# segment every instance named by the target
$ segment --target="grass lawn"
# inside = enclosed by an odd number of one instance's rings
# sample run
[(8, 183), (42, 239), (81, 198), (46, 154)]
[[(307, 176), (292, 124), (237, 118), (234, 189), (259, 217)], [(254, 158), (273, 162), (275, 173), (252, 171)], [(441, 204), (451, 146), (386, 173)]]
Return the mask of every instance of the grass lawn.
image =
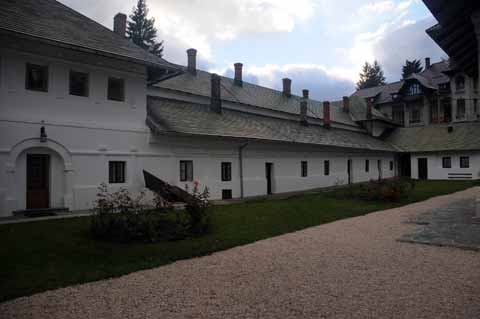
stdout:
[(89, 238), (89, 217), (84, 217), (6, 225), (0, 225), (0, 301), (6, 300), (64, 286), (118, 276), (139, 270), (166, 264), (176, 260), (200, 256), (262, 239), (345, 218), (362, 215), (374, 211), (395, 207), (468, 188), (477, 184), (470, 181), (426, 181), (418, 183), (415, 189), (408, 197), (397, 203), (384, 203), (336, 199), (344, 190), (338, 190), (331, 192), (297, 196), (281, 200), (259, 200), (225, 206), (214, 207), (212, 213), (212, 232), (202, 237), (155, 243), (115, 244), (95, 241)]

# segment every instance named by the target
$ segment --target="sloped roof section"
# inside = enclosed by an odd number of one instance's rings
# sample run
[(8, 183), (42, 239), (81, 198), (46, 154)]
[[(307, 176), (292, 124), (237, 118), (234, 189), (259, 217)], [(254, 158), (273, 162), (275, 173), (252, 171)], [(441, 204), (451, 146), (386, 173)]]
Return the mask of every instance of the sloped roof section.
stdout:
[(126, 58), (144, 64), (174, 69), (178, 67), (148, 52), (105, 27), (55, 0), (3, 0), (1, 4), (0, 17), (0, 30), (17, 33), (44, 40), (48, 40), (82, 49), (94, 50), (113, 56)]
[[(293, 114), (299, 114), (301, 97), (294, 95), (287, 97), (280, 91), (249, 83), (244, 81), (242, 86), (236, 85), (233, 79), (221, 76), (221, 94), (222, 100), (237, 103)], [(211, 91), (211, 73), (200, 70), (197, 70), (197, 74), (193, 75), (187, 72), (175, 77), (160, 82), (154, 85), (155, 87), (183, 92), (206, 97), (210, 97)], [(331, 102), (330, 115), (332, 121), (348, 125), (357, 126), (348, 113), (343, 111), (343, 106), (341, 101), (339, 102)], [(309, 117), (323, 119), (323, 103), (309, 98), (308, 103), (309, 110), (307, 114)]]
[(372, 109), (372, 117), (370, 118), (367, 117), (367, 104), (365, 99), (357, 96), (353, 96), (349, 98), (351, 102), (350, 111), (351, 116), (354, 121), (380, 120), (386, 122), (393, 124), (392, 120), (378, 110), (374, 106)]
[(367, 134), (334, 128), (328, 129), (318, 125), (305, 126), (296, 121), (270, 117), (232, 110), (224, 109), (222, 114), (218, 114), (210, 110), (208, 105), (198, 104), (155, 97), (148, 97), (147, 106), (147, 123), (154, 132), (162, 134), (174, 134), (208, 136), (248, 139), (307, 144), (336, 147), (394, 152), (395, 148), (388, 144)]
[[(465, 123), (456, 123), (448, 125), (434, 125), (403, 128), (398, 128), (392, 132), (390, 136), (386, 137), (385, 141), (395, 146), (401, 150), (407, 152), (451, 151), (472, 150), (480, 150), (480, 122), (467, 122)], [(450, 133), (448, 127), (452, 127)]]

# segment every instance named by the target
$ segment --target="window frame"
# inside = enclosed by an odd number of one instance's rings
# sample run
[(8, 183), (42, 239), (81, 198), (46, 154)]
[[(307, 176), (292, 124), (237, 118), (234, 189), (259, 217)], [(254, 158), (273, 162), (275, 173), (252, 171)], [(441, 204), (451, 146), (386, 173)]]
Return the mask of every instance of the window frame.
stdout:
[(308, 177), (308, 161), (301, 161), (301, 177)]
[(115, 160), (113, 161), (109, 161), (108, 164), (109, 179), (109, 184), (122, 184), (126, 183), (126, 161)]
[(465, 77), (461, 75), (460, 75), (455, 78), (455, 85), (456, 91), (461, 91), (465, 90)]
[(224, 182), (232, 181), (232, 163), (230, 162), (221, 162), (221, 181)]
[(330, 160), (324, 160), (324, 176), (329, 176), (330, 174)]
[[(469, 161), (470, 157), (468, 156), (460, 156), (459, 163), (460, 168), (470, 168), (470, 159)], [(466, 165), (463, 164), (465, 164), (464, 162), (466, 159)]]
[[(69, 95), (81, 97), (89, 97), (90, 89), (90, 76), (88, 72), (77, 71), (75, 70), (70, 70), (69, 73)], [(72, 93), (72, 77), (74, 74), (78, 75), (85, 76), (85, 94), (76, 94)]]
[(442, 157), (442, 168), (448, 168), (446, 169), (452, 168), (452, 161), (450, 156), (445, 156), (447, 157)]
[[(111, 76), (109, 76), (107, 82), (107, 99), (111, 101), (121, 102), (125, 102), (125, 79)], [(111, 82), (114, 82), (117, 81), (122, 84), (121, 87), (121, 97), (118, 98), (111, 95), (112, 94), (111, 89)]]
[[(466, 115), (466, 103), (465, 99), (457, 99), (456, 104), (456, 118), (459, 119), (465, 119)], [(460, 108), (461, 107), (462, 112), (459, 112)]]
[(193, 160), (180, 160), (179, 162), (180, 174), (179, 178), (181, 182), (192, 182), (194, 178), (193, 164)]
[[(25, 89), (30, 91), (43, 92), (48, 92), (49, 86), (49, 67), (48, 65), (44, 65), (27, 62), (26, 64), (25, 71)], [(32, 73), (30, 71), (35, 68), (41, 71), (44, 76), (42, 80), (42, 87), (38, 88), (31, 85), (33, 84), (28, 80), (30, 79), (29, 75)]]

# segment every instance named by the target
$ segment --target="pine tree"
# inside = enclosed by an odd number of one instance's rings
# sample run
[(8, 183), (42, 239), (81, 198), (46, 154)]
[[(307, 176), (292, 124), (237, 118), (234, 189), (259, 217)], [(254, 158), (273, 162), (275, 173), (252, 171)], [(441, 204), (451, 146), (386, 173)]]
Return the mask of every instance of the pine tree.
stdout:
[(151, 53), (161, 57), (163, 53), (163, 41), (159, 42), (156, 41), (157, 35), (157, 30), (154, 25), (156, 19), (152, 18), (148, 19), (148, 9), (146, 4), (146, 0), (138, 0), (136, 7), (133, 8), (133, 12), (129, 17), (127, 28), (127, 38), (131, 39), (131, 41)]
[(384, 74), (381, 66), (375, 59), (373, 65), (367, 62), (366, 61), (362, 69), (362, 73), (360, 73), (360, 79), (357, 83), (357, 88), (358, 90), (377, 86), (386, 84)]
[(411, 74), (418, 73), (422, 72), (423, 68), (420, 60), (415, 59), (412, 61), (406, 60), (406, 62), (405, 64), (402, 68), (402, 78), (404, 79), (411, 75)]

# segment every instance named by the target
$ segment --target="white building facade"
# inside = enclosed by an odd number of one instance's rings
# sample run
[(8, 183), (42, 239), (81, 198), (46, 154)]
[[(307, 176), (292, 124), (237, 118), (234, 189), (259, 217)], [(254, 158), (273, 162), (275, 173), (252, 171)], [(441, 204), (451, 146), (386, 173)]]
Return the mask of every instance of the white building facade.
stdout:
[[(150, 55), (125, 39), (125, 15), (116, 15), (114, 33), (53, 0), (19, 0), (1, 14), (0, 39), (3, 45), (0, 49), (0, 217), (10, 216), (15, 212), (44, 209), (86, 210), (92, 207), (100, 184), (105, 182), (111, 191), (124, 188), (136, 193), (145, 187), (144, 170), (168, 183), (182, 188), (196, 181), (209, 188), (212, 199), (238, 198), (305, 190), (398, 176), (400, 147), (382, 137), (385, 131), (397, 127), (360, 99), (345, 99), (339, 102), (323, 103), (309, 99), (307, 90), (301, 98), (290, 93), (291, 80), (284, 79), (284, 91), (275, 91), (241, 81), (241, 65), (236, 64), (235, 80), (216, 76), (195, 69), (195, 50), (190, 50), (188, 67), (177, 66)], [(478, 178), (478, 152), (470, 161), (472, 178)], [(19, 11), (19, 16), (11, 16), (8, 12)], [(430, 171), (441, 179), (446, 176), (435, 172)], [(414, 177), (416, 167), (410, 168)]]

